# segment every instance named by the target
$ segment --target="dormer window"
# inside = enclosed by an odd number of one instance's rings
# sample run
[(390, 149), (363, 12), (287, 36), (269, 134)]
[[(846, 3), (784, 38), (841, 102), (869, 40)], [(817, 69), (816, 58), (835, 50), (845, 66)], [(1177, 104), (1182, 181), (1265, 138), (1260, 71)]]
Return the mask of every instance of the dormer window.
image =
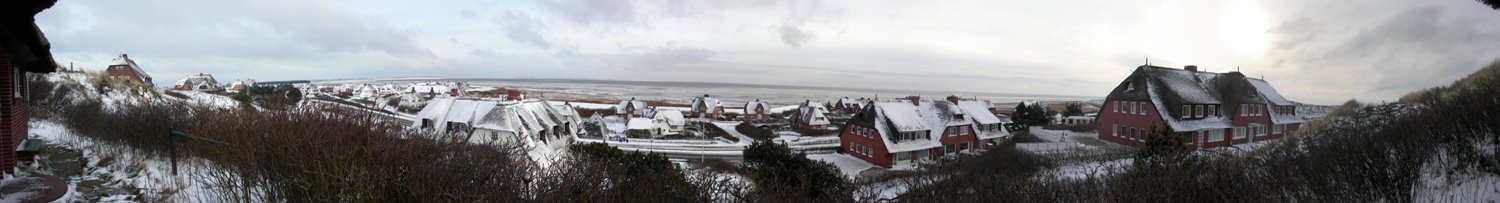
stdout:
[(964, 119), (963, 114), (954, 114), (954, 119), (956, 120), (960, 120)]
[(1195, 105), (1195, 117), (1204, 117), (1205, 115), (1204, 105)]
[(1191, 105), (1186, 105), (1185, 103), (1182, 107), (1182, 112), (1181, 110), (1182, 118), (1190, 118), (1191, 114)]
[(1128, 82), (1126, 86), (1125, 92), (1130, 92), (1134, 90), (1135, 90), (1133, 83), (1134, 82)]

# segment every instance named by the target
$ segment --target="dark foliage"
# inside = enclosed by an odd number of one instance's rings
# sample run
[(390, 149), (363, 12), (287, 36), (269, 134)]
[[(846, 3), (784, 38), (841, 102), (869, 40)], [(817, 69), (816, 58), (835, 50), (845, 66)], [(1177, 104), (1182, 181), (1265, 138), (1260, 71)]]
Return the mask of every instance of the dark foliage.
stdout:
[(837, 202), (850, 201), (850, 186), (841, 172), (833, 164), (809, 159), (803, 153), (795, 153), (786, 145), (774, 143), (769, 141), (756, 141), (744, 150), (744, 162), (741, 167), (742, 174), (748, 176), (755, 182), (756, 188), (746, 197), (748, 201), (757, 202), (781, 202), (794, 201)]
[(1083, 103), (1077, 102), (1071, 102), (1065, 105), (1065, 110), (1062, 114), (1064, 115), (1062, 116), (1082, 116), (1085, 114), (1082, 108)]
[(736, 130), (745, 135), (757, 140), (769, 140), (778, 136), (768, 129), (762, 129), (755, 126), (749, 123), (741, 123), (736, 125), (734, 130)]

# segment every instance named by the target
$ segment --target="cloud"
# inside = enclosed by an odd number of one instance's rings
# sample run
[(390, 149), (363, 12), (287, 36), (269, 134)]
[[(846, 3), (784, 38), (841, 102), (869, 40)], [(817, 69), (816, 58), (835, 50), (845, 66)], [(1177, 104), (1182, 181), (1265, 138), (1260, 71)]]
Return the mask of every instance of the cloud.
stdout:
[(783, 25), (783, 26), (777, 29), (777, 31), (780, 35), (781, 41), (785, 44), (796, 48), (800, 48), (814, 38), (814, 35), (805, 31), (799, 28), (787, 25)]
[[(1291, 69), (1293, 82), (1310, 93), (1321, 93), (1367, 100), (1390, 100), (1415, 90), (1445, 84), (1470, 73), (1500, 56), (1500, 47), (1492, 46), (1500, 43), (1500, 30), (1489, 25), (1500, 24), (1500, 20), (1486, 9), (1461, 7), (1454, 5), (1430, 4), (1416, 6), (1351, 8), (1306, 12), (1288, 13), (1289, 19), (1269, 31), (1280, 39), (1272, 48), (1268, 57), (1274, 59), (1273, 66)], [(1341, 98), (1322, 98), (1326, 104)]]
[(523, 13), (511, 12), (507, 12), (506, 14), (499, 17), (495, 20), (502, 26), (506, 36), (510, 40), (524, 44), (535, 46), (544, 49), (552, 48), (552, 43), (548, 40), (540, 33), (540, 29), (547, 28), (546, 24), (537, 18)]
[(639, 22), (637, 9), (633, 1), (623, 0), (557, 0), (553, 1), (539, 1), (543, 6), (554, 11), (562, 18), (578, 24), (587, 25), (592, 25), (596, 23), (632, 23)]
[(313, 1), (281, 0), (251, 1), (194, 1), (142, 0), (138, 1), (65, 1), (40, 17), (40, 26), (57, 31), (47, 33), (57, 41), (57, 52), (72, 52), (76, 51), (109, 53), (128, 52), (144, 52), (150, 55), (291, 58), (314, 57), (328, 53), (354, 53), (370, 51), (405, 57), (429, 57), (433, 54), (414, 43), (412, 34), (392, 28), (378, 19), (360, 16)]

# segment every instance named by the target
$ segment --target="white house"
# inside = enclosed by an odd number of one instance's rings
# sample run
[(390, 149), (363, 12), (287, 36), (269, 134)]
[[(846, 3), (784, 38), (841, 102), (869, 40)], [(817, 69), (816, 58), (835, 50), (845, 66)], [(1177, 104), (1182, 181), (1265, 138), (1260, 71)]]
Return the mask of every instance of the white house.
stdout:
[(659, 131), (664, 135), (679, 134), (683, 132), (686, 119), (680, 111), (670, 110), (666, 110), (664, 111), (656, 111), (652, 118), (653, 122), (653, 128), (662, 129)]
[(173, 86), (173, 90), (185, 91), (214, 92), (222, 91), (223, 89), (211, 74), (200, 73), (198, 74), (190, 75), (180, 80)]
[(555, 141), (571, 142), (574, 134), (579, 131), (581, 119), (574, 113), (559, 112), (557, 108), (540, 99), (514, 100), (510, 101), (478, 100), (447, 98), (439, 98), (429, 101), (428, 105), (417, 114), (418, 121), (412, 124), (414, 128), (433, 133), (448, 133), (467, 137), (470, 142), (479, 143), (487, 143), (499, 141), (520, 141), (524, 143), (547, 143)]

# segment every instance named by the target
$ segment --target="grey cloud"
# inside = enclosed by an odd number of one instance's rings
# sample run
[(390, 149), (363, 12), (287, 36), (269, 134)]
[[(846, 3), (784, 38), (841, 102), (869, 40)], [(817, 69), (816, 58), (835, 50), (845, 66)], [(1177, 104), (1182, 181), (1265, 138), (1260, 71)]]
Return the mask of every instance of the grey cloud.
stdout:
[(787, 25), (783, 25), (783, 26), (777, 29), (777, 31), (780, 35), (781, 41), (785, 44), (796, 48), (800, 48), (814, 38), (814, 35), (799, 28)]
[(634, 2), (625, 0), (556, 0), (554, 1), (543, 1), (539, 2), (547, 8), (558, 12), (559, 16), (572, 22), (584, 25), (591, 25), (595, 23), (631, 23), (638, 22), (638, 13)]
[(540, 48), (547, 49), (552, 47), (552, 43), (540, 33), (540, 29), (545, 28), (546, 24), (537, 18), (523, 13), (508, 12), (495, 20), (502, 25), (507, 38), (520, 43), (536, 46)]
[(57, 29), (48, 33), (56, 42), (59, 52), (79, 51), (112, 53), (121, 52), (143, 52), (159, 55), (190, 56), (295, 58), (320, 56), (329, 53), (358, 53), (371, 51), (400, 56), (430, 57), (433, 53), (416, 45), (411, 34), (392, 28), (383, 22), (326, 6), (312, 1), (273, 0), (248, 2), (244, 1), (192, 1), (142, 0), (138, 1), (92, 1), (84, 2), (66, 1), (45, 14), (40, 21), (43, 27)]
[[(1294, 70), (1300, 75), (1290, 76), (1309, 86), (1328, 89), (1363, 90), (1359, 92), (1346, 92), (1341, 94), (1362, 99), (1393, 99), (1413, 90), (1445, 84), (1470, 73), (1500, 56), (1500, 33), (1493, 25), (1500, 24), (1500, 19), (1492, 12), (1482, 12), (1450, 5), (1427, 5), (1414, 7), (1384, 8), (1392, 11), (1351, 10), (1326, 12), (1304, 12), (1288, 14), (1294, 17), (1270, 31), (1280, 39), (1268, 54), (1277, 60), (1273, 65)], [(1347, 25), (1351, 18), (1383, 19), (1368, 25)]]

